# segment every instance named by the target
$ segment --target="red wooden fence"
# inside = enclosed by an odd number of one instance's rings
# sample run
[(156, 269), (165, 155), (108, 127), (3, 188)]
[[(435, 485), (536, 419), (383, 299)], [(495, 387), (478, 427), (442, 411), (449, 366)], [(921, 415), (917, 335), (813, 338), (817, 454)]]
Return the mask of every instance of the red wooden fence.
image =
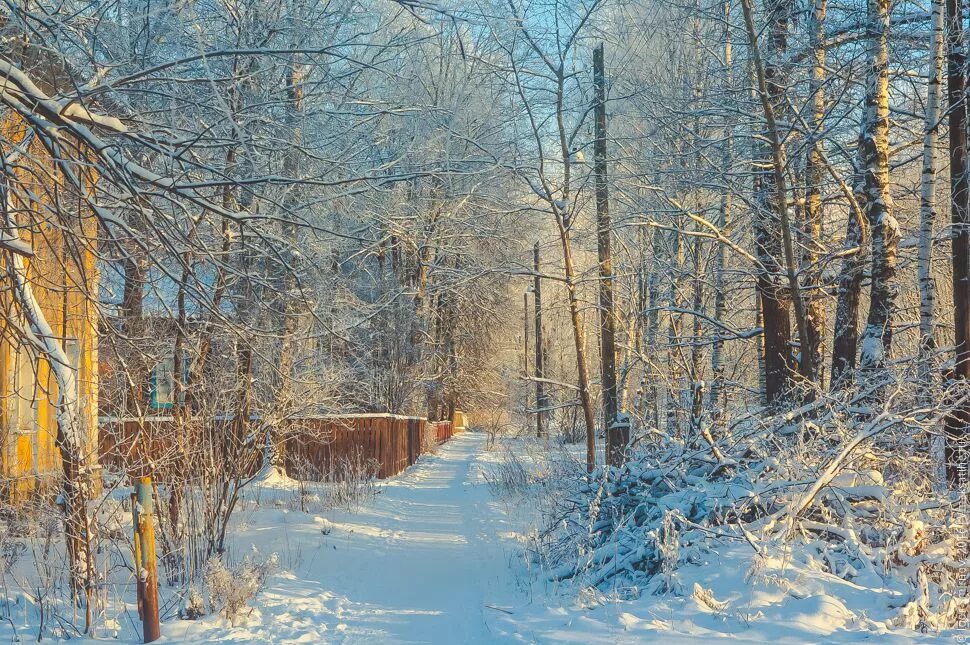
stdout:
[(329, 480), (341, 473), (341, 462), (362, 464), (370, 462), (376, 465), (378, 478), (385, 478), (398, 474), (414, 463), (423, 451), (423, 442), (428, 425), (426, 419), (388, 415), (356, 415), (345, 417), (327, 417), (301, 420), (301, 431), (287, 434), (284, 448), (284, 462), (287, 473), (296, 478), (315, 480)]
[(452, 421), (439, 421), (437, 422), (428, 422), (429, 425), (433, 427), (436, 439), (439, 444), (447, 441), (454, 435), (453, 430), (454, 426)]
[[(381, 414), (356, 415), (292, 419), (282, 431), (284, 470), (293, 479), (328, 481), (363, 465), (371, 465), (381, 479), (396, 475), (415, 463), (420, 455), (453, 437), (454, 424), (450, 421), (430, 422), (423, 418)], [(226, 421), (214, 421), (208, 424), (199, 420), (177, 423), (171, 418), (161, 417), (140, 422), (132, 419), (103, 421), (100, 427), (100, 459), (105, 469), (134, 477), (152, 473), (156, 481), (167, 482), (175, 472), (183, 479), (194, 479), (208, 465), (219, 462), (225, 452), (226, 441), (234, 440), (232, 424)], [(235, 465), (244, 476), (255, 474), (261, 464), (262, 438), (248, 438), (252, 446), (232, 454), (245, 453), (245, 463)]]

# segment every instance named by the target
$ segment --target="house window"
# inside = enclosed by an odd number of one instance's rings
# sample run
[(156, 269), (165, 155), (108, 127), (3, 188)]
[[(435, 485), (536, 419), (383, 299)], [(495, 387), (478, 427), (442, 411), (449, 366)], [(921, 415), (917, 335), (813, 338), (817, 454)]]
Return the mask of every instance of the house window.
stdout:
[(39, 407), (37, 393), (37, 366), (36, 357), (27, 348), (22, 348), (17, 352), (13, 386), (14, 394), (11, 412), (12, 429), (19, 433), (32, 433), (37, 431), (37, 416)]
[(17, 477), (23, 477), (36, 472), (37, 465), (36, 454), (39, 408), (37, 374), (37, 359), (27, 348), (20, 348), (15, 355), (15, 363), (12, 375), (12, 391), (13, 395), (8, 403), (10, 414), (10, 423), (8, 427), (13, 443), (13, 451), (11, 455), (13, 462), (11, 473)]
[(76, 338), (66, 338), (64, 342), (64, 349), (69, 365), (75, 372), (75, 382), (79, 392), (75, 392), (75, 399), (80, 396), (81, 388), (80, 380), (81, 378), (80, 368), (81, 364), (81, 342)]
[(166, 358), (157, 363), (152, 373), (151, 380), (151, 406), (156, 409), (169, 409), (173, 407), (174, 403), (174, 359), (170, 358)]

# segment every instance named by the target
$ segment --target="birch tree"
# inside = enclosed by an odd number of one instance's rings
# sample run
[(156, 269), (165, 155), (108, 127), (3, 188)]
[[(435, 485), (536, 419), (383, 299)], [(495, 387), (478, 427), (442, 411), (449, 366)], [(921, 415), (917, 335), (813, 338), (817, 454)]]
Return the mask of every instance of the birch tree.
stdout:
[(900, 235), (898, 225), (892, 213), (893, 204), (889, 184), (889, 4), (888, 0), (870, 0), (868, 6), (869, 32), (870, 36), (864, 122), (861, 139), (866, 161), (863, 173), (865, 192), (866, 215), (871, 231), (872, 252), (871, 286), (868, 319), (861, 339), (860, 360), (863, 369), (883, 368), (892, 344), (896, 291), (894, 281), (896, 273), (896, 251)]

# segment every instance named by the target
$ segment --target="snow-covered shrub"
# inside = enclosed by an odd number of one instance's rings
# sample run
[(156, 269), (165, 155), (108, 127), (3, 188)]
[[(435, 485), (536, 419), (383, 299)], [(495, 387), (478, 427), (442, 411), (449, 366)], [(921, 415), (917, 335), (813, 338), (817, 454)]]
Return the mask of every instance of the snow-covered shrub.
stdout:
[(187, 620), (196, 620), (206, 615), (205, 601), (203, 596), (194, 585), (190, 585), (186, 593), (182, 609), (182, 617)]
[(484, 478), (493, 494), (500, 497), (516, 492), (520, 492), (529, 486), (532, 481), (530, 474), (519, 456), (511, 450), (505, 450), (501, 459), (483, 474)]
[(221, 557), (213, 557), (208, 563), (204, 578), (204, 583), (208, 593), (208, 604), (210, 613), (219, 613), (234, 626), (241, 617), (241, 612), (263, 587), (267, 578), (278, 570), (278, 557), (275, 553), (265, 560), (260, 560), (255, 550), (252, 554), (247, 556), (241, 563), (233, 567), (227, 566)]
[(669, 591), (679, 590), (675, 586), (675, 572), (679, 563), (680, 551), (680, 532), (673, 513), (665, 514), (656, 538), (660, 568), (663, 578), (663, 589)]
[(521, 425), (513, 422), (512, 414), (500, 407), (494, 407), (480, 412), (476, 417), (479, 427), (486, 435), (485, 451), (495, 450), (501, 444), (500, 437), (531, 435), (535, 430), (531, 425), (526, 429)]
[(37, 623), (37, 641), (47, 637), (60, 639), (81, 633), (78, 625), (64, 618), (60, 611), (59, 603), (71, 599), (67, 574), (67, 561), (62, 546), (62, 519), (57, 512), (39, 505), (29, 505), (23, 509), (23, 523), (17, 523), (24, 533), (21, 539), (26, 548), (22, 553), (18, 547), (14, 547), (10, 567), (22, 555), (27, 562), (34, 565), (29, 574), (13, 577), (26, 594), (33, 607)]
[[(871, 593), (872, 606), (882, 612), (884, 625), (936, 631), (953, 626), (967, 612), (967, 602), (959, 593), (969, 574), (966, 530), (962, 540), (952, 527), (970, 524), (970, 512), (963, 496), (947, 496), (933, 491), (938, 466), (931, 457), (929, 430), (940, 427), (945, 410), (940, 404), (922, 407), (909, 387), (820, 398), (795, 412), (772, 416), (761, 410), (736, 417), (719, 432), (690, 428), (675, 436), (653, 433), (640, 441), (623, 468), (597, 471), (564, 494), (538, 548), (551, 579), (575, 583), (578, 589), (639, 587), (648, 593), (689, 594), (678, 581), (679, 570), (699, 562), (712, 568), (724, 553), (746, 554), (749, 584), (778, 584), (786, 593), (799, 594), (785, 566), (850, 583)], [(727, 609), (709, 593), (694, 589), (695, 602)]]
[(311, 459), (304, 456), (293, 455), (288, 470), (287, 483), (292, 486), (295, 493), (295, 505), (301, 512), (308, 513), (318, 512), (322, 505), (319, 482), (325, 479), (320, 467)]
[(498, 497), (516, 497), (528, 494), (530, 507), (543, 507), (557, 503), (563, 496), (572, 491), (571, 487), (574, 482), (584, 479), (586, 474), (572, 447), (560, 440), (535, 437), (533, 428), (514, 427), (509, 425), (506, 432), (497, 435), (495, 444), (489, 452), (482, 474), (492, 493)]
[(362, 504), (377, 494), (377, 476), (381, 466), (376, 460), (365, 458), (359, 450), (352, 455), (338, 459), (334, 466), (334, 470), (330, 478), (333, 483), (329, 486), (326, 504), (329, 508), (344, 508), (352, 510), (358, 510)]

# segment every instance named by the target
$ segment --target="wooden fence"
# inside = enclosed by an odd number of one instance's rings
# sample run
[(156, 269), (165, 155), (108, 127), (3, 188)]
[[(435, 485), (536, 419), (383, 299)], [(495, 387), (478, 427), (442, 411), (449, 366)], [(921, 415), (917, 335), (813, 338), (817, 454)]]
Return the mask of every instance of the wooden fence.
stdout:
[(379, 478), (386, 478), (398, 474), (414, 463), (427, 446), (426, 434), (430, 424), (422, 418), (387, 415), (357, 415), (345, 417), (329, 417), (301, 420), (301, 430), (287, 435), (284, 448), (284, 467), (291, 477), (308, 480), (330, 480), (340, 476), (347, 467), (356, 464), (373, 464)]
[(428, 422), (438, 444), (443, 443), (449, 440), (454, 435), (454, 425), (452, 421), (440, 421), (436, 422)]
[[(355, 415), (292, 419), (283, 430), (283, 467), (291, 478), (315, 481), (331, 481), (351, 471), (370, 468), (382, 479), (398, 474), (417, 461), (419, 456), (451, 438), (457, 426), (451, 421), (428, 422), (425, 418), (382, 414)], [(207, 424), (198, 420), (176, 423), (170, 416), (146, 419), (103, 420), (100, 426), (100, 459), (106, 471), (136, 477), (151, 473), (159, 482), (168, 482), (175, 473), (182, 479), (195, 479), (207, 465), (218, 465), (223, 458), (225, 441), (232, 441), (232, 423), (227, 421), (214, 421)], [(236, 467), (243, 477), (255, 475), (261, 464), (262, 438), (254, 438), (250, 449), (243, 451), (246, 459)]]

